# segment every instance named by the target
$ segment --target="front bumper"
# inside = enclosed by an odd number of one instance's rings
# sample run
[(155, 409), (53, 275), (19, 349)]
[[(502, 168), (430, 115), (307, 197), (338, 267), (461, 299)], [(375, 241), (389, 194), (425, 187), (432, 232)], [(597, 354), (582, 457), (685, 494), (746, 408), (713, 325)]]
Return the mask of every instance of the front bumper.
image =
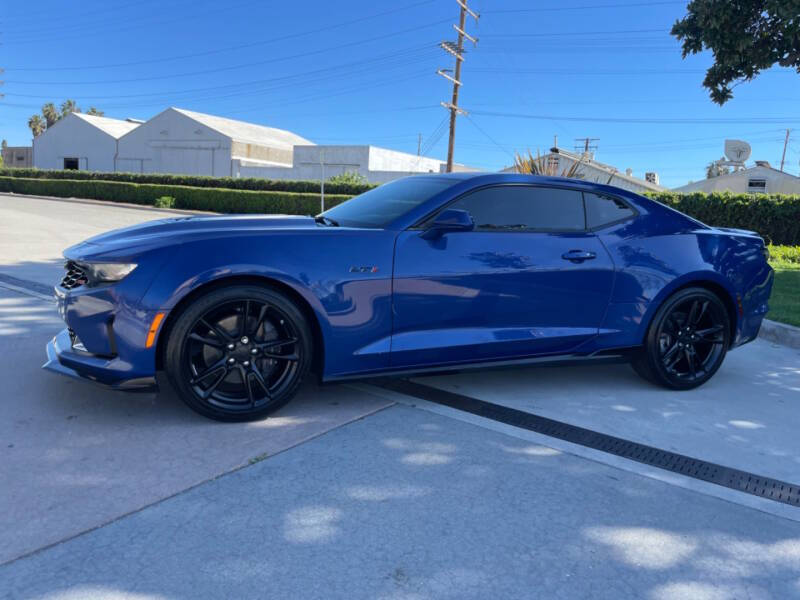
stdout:
[(130, 377), (130, 365), (118, 358), (102, 358), (74, 349), (68, 329), (64, 329), (49, 342), (46, 349), (47, 355), (47, 361), (42, 367), (47, 370), (76, 379), (93, 382), (115, 390), (154, 393), (158, 391), (158, 386), (154, 376)]

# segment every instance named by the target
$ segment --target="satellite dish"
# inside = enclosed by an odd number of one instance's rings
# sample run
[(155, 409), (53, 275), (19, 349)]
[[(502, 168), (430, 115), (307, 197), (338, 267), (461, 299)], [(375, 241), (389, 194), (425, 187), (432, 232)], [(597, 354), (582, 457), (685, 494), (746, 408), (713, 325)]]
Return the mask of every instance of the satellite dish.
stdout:
[(743, 163), (750, 157), (751, 151), (751, 147), (746, 141), (738, 140), (725, 140), (724, 145), (724, 151), (726, 156), (729, 161), (737, 163)]

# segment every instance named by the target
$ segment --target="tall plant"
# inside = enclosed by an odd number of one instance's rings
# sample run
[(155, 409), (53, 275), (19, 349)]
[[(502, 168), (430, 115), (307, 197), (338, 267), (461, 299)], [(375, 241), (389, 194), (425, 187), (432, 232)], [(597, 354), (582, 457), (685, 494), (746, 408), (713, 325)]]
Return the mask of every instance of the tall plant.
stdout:
[(543, 157), (538, 149), (535, 158), (529, 148), (526, 156), (515, 152), (514, 169), (517, 173), (535, 175), (557, 176), (569, 178), (583, 179), (583, 172), (582, 168), (585, 162), (585, 157), (583, 156), (577, 161), (572, 163), (569, 167), (565, 168), (559, 172), (558, 161), (554, 160), (551, 155), (544, 155)]

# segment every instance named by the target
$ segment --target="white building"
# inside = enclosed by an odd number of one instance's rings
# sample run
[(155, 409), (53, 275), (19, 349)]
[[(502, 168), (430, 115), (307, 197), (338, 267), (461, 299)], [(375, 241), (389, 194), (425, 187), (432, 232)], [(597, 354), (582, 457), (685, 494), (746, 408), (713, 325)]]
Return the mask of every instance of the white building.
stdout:
[(444, 171), (445, 163), (439, 160), (368, 145), (303, 145), (295, 146), (292, 166), (285, 167), (271, 167), (255, 164), (247, 160), (240, 160), (234, 174), (241, 177), (260, 177), (272, 179), (318, 180), (347, 172), (358, 173), (372, 183), (382, 183), (409, 175), (424, 173), (438, 173)]
[(673, 191), (682, 193), (697, 192), (720, 192), (727, 191), (735, 193), (800, 194), (800, 178), (773, 168), (765, 161), (756, 161), (755, 166), (737, 170), (731, 173), (697, 181), (674, 189)]
[(119, 141), (122, 136), (138, 127), (138, 123), (79, 113), (70, 113), (47, 129), (33, 140), (33, 166), (42, 169), (66, 169), (100, 171), (115, 171), (115, 158)]
[(32, 155), (32, 146), (9, 146), (2, 148), (1, 157), (2, 155), (3, 165), (6, 168), (29, 168), (33, 166)]
[[(582, 180), (611, 185), (637, 193), (665, 191), (658, 183), (658, 174), (654, 172), (645, 173), (645, 180), (633, 176), (632, 170), (628, 169), (622, 173), (615, 167), (596, 161), (591, 153), (587, 155), (570, 152), (554, 146), (550, 152), (542, 156), (542, 160), (546, 166), (547, 172), (559, 176), (563, 173), (568, 172), (577, 163), (581, 163), (575, 176)], [(514, 166), (503, 169), (503, 172), (515, 172)]]
[[(74, 113), (61, 120), (34, 141), (34, 166), (44, 169), (72, 169), (142, 173), (160, 173), (304, 180), (317, 180), (348, 172), (361, 173), (369, 182), (381, 183), (412, 174), (442, 172), (446, 168), (443, 161), (368, 145), (338, 145), (318, 146), (300, 136), (288, 131), (176, 108), (169, 108), (146, 121), (113, 119)], [(468, 170), (459, 164), (455, 170)]]
[(238, 170), (243, 162), (248, 165), (266, 167), (292, 167), (293, 151), (295, 145), (314, 145), (310, 141), (288, 131), (176, 108), (169, 108), (150, 119), (120, 139), (115, 165), (117, 171), (141, 173), (167, 173), (224, 176), (239, 176)]

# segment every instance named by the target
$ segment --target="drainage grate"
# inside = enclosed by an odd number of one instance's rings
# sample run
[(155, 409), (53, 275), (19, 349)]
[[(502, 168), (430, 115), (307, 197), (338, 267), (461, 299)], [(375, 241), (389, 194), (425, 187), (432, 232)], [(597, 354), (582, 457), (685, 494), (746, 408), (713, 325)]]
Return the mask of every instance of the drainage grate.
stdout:
[(632, 460), (651, 466), (782, 503), (800, 507), (800, 485), (792, 484), (645, 445), (482, 400), (406, 380), (388, 380), (372, 381), (379, 387), (467, 412), (479, 416)]

